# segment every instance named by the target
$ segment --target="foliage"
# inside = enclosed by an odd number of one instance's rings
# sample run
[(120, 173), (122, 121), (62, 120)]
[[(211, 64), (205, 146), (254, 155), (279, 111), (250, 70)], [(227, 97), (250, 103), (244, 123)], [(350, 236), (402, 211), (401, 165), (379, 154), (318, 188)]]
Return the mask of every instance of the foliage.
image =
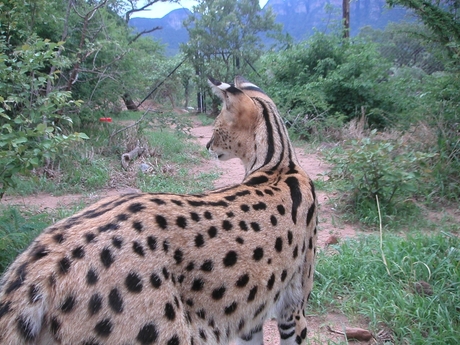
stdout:
[(413, 10), (418, 17), (433, 33), (438, 42), (442, 44), (450, 53), (458, 59), (460, 56), (460, 26), (459, 5), (457, 1), (452, 1), (446, 0), (442, 1), (416, 0), (387, 0), (387, 2), (390, 6), (401, 5)]
[[(201, 0), (194, 8), (192, 13), (184, 23), (189, 35), (189, 42), (181, 46), (181, 50), (191, 59), (195, 71), (199, 78), (200, 87), (204, 89), (207, 76), (211, 76), (219, 80), (230, 81), (238, 74), (246, 75), (263, 52), (263, 44), (260, 34), (280, 34), (280, 27), (275, 24), (275, 17), (271, 10), (262, 13), (258, 1), (246, 0)], [(218, 105), (213, 101), (213, 111), (215, 114)], [(208, 87), (205, 92), (210, 92)]]
[(361, 221), (369, 223), (378, 223), (379, 219), (376, 206), (377, 198), (384, 215), (391, 215), (404, 205), (400, 203), (425, 191), (422, 187), (429, 178), (430, 169), (426, 166), (428, 161), (435, 156), (431, 153), (419, 152), (406, 147), (405, 143), (401, 140), (377, 140), (374, 130), (371, 136), (358, 140), (353, 140), (343, 155), (335, 155), (330, 159), (335, 165), (330, 175), (333, 180), (341, 180), (340, 190), (347, 193), (353, 207), (353, 211)]
[(7, 208), (9, 209), (2, 210), (0, 216), (0, 274), (3, 273), (9, 264), (48, 224), (48, 223), (43, 214), (31, 215), (25, 218), (17, 208)]
[(49, 75), (46, 71), (50, 64), (59, 65), (57, 52), (62, 43), (54, 43), (32, 36), (28, 42), (18, 47), (12, 47), (6, 43), (6, 36), (0, 36), (0, 43), (0, 126), (0, 199), (7, 188), (14, 185), (13, 176), (18, 173), (25, 173), (40, 165), (46, 160), (52, 160), (60, 150), (71, 142), (88, 138), (84, 133), (67, 133), (71, 123), (69, 116), (64, 115), (64, 111), (69, 111), (79, 105), (81, 101), (72, 101), (70, 93), (57, 90), (47, 92), (47, 85), (54, 82), (57, 72)]
[[(350, 44), (341, 43), (338, 36), (317, 33), (308, 41), (281, 52), (273, 53), (266, 55), (261, 63), (266, 79), (264, 84), (269, 85), (268, 92), (280, 106), (281, 110), (286, 113), (303, 116), (307, 115), (310, 120), (320, 117), (314, 124), (326, 120), (328, 116), (338, 119), (344, 119), (349, 120), (366, 114), (370, 125), (382, 127), (388, 124), (395, 106), (390, 95), (383, 92), (388, 81), (387, 74), (389, 66), (388, 62), (378, 54), (376, 45), (358, 40)], [(305, 122), (306, 128), (298, 128), (302, 132), (311, 132), (309, 124)], [(287, 114), (288, 121), (292, 121)]]
[[(320, 252), (316, 269), (315, 285), (310, 303), (314, 309), (325, 310), (341, 310), (348, 315), (352, 314), (367, 317), (375, 333), (382, 328), (389, 329), (394, 338), (393, 344), (457, 344), (460, 331), (460, 322), (458, 310), (460, 303), (460, 240), (454, 235), (440, 233), (432, 235), (413, 233), (406, 236), (383, 235), (383, 254), (386, 259), (387, 267), (383, 261), (379, 252), (379, 240), (377, 236), (370, 235), (357, 240), (349, 240), (332, 247), (338, 255), (331, 255), (327, 252)], [(432, 295), (416, 293), (416, 283), (421, 281), (427, 282), (432, 287)]]

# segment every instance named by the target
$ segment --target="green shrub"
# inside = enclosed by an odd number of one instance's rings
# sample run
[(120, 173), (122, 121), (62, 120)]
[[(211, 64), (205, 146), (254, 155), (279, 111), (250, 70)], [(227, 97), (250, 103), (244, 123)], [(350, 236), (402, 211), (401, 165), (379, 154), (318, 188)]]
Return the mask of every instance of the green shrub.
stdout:
[[(384, 215), (389, 215), (399, 212), (398, 208), (402, 207), (402, 203), (407, 197), (412, 197), (425, 190), (421, 188), (422, 183), (428, 176), (429, 171), (426, 166), (426, 162), (435, 154), (419, 152), (406, 147), (401, 140), (379, 140), (375, 138), (375, 130), (370, 137), (352, 141), (350, 146), (343, 153), (330, 158), (335, 165), (331, 173), (332, 180), (341, 180), (340, 188), (348, 196), (351, 203), (360, 220), (372, 223), (378, 222), (376, 202), (377, 197)], [(374, 215), (369, 218), (369, 213)]]

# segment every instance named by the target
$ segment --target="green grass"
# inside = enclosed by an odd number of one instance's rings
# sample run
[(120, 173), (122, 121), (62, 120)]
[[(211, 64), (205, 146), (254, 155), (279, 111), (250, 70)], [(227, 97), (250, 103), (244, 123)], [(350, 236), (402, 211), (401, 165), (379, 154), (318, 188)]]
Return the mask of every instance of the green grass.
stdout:
[(11, 206), (7, 207), (0, 206), (0, 274), (4, 271), (12, 260), (29, 245), (38, 234), (48, 226), (58, 220), (69, 216), (81, 209), (86, 205), (80, 202), (70, 206), (62, 207), (49, 211), (37, 211), (32, 209), (28, 210), (21, 208)]
[[(349, 316), (359, 316), (367, 318), (374, 331), (382, 327), (388, 327), (393, 333), (395, 344), (457, 344), (460, 337), (460, 239), (455, 236), (443, 233), (428, 236), (418, 233), (400, 237), (393, 235), (384, 236), (383, 251), (388, 267), (388, 272), (380, 253), (378, 236), (371, 235), (354, 240), (345, 241), (341, 245), (333, 246), (338, 253), (334, 255), (323, 252), (319, 253), (314, 291), (311, 299), (312, 313), (325, 313), (329, 311), (340, 311)], [(428, 282), (434, 291), (432, 296), (423, 296), (415, 292), (414, 283), (422, 280)]]

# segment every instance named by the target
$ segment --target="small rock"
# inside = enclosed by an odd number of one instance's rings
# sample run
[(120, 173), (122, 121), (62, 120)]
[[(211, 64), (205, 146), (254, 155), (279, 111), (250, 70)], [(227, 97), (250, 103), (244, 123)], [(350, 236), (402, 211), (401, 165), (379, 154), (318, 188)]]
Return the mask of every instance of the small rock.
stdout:
[(414, 285), (415, 290), (419, 295), (424, 296), (429, 296), (433, 295), (433, 290), (430, 284), (426, 282), (421, 280), (422, 281), (415, 282)]
[(338, 244), (339, 242), (339, 238), (336, 236), (332, 235), (328, 237), (325, 242), (325, 246), (333, 245), (334, 244)]

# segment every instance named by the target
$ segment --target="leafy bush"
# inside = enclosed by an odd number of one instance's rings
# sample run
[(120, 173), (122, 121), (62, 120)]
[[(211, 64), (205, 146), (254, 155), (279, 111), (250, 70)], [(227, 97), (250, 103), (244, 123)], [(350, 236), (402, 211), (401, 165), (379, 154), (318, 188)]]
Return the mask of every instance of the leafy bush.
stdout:
[(396, 205), (409, 198), (423, 191), (421, 187), (422, 181), (428, 177), (429, 170), (426, 166), (427, 161), (435, 156), (434, 154), (415, 151), (405, 147), (403, 141), (393, 140), (377, 140), (373, 131), (370, 137), (352, 141), (351, 146), (346, 149), (345, 153), (330, 158), (335, 165), (331, 174), (332, 180), (342, 180), (341, 188), (349, 198), (354, 209), (361, 221), (373, 223), (378, 222), (376, 203), (377, 197), (384, 214), (391, 214), (397, 211)]
[(2, 211), (0, 217), (0, 274), (3, 273), (12, 260), (31, 242), (33, 238), (37, 236), (48, 224), (43, 214), (33, 215), (29, 217), (25, 218), (17, 208), (9, 208)]
[(40, 165), (46, 160), (52, 160), (62, 147), (66, 146), (70, 142), (88, 138), (84, 133), (68, 133), (71, 122), (69, 117), (65, 115), (66, 111), (79, 105), (81, 102), (72, 100), (70, 92), (65, 92), (57, 90), (49, 90), (48, 86), (53, 84), (55, 75), (48, 73), (49, 66), (58, 66), (62, 63), (57, 50), (63, 43), (54, 43), (32, 36), (27, 43), (17, 48), (11, 53), (11, 47), (7, 43), (4, 36), (0, 36), (0, 198), (9, 186), (14, 186), (13, 176), (18, 173), (24, 173)]

